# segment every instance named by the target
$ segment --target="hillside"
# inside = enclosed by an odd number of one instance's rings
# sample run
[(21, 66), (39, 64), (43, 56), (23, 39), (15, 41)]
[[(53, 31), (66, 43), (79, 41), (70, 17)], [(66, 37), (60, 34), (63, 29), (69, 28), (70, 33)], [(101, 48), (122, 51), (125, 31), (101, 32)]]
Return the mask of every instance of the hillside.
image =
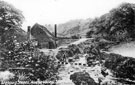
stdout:
[(81, 36), (86, 34), (87, 31), (88, 33), (89, 27), (90, 22), (91, 24), (92, 19), (79, 19), (77, 20), (72, 20), (65, 23), (61, 24), (58, 25), (58, 34), (61, 35), (68, 37), (70, 37), (74, 35), (79, 35), (77, 34), (81, 35)]
[(106, 39), (107, 40), (112, 41), (116, 43), (125, 42), (130, 41), (135, 39), (135, 21), (135, 4), (127, 3), (122, 3), (122, 4), (115, 8), (109, 11), (110, 12), (103, 15), (100, 17), (93, 19), (84, 19), (72, 20), (68, 22), (61, 24), (58, 25), (58, 35), (60, 36), (64, 36), (69, 37), (74, 36), (74, 35), (83, 37), (85, 36), (91, 38), (91, 37), (93, 38), (97, 37)]
[(120, 43), (119, 42), (134, 40), (135, 32), (135, 28), (134, 30), (135, 24), (135, 4), (126, 3), (122, 3), (122, 4), (115, 8), (111, 10), (110, 11), (110, 12), (105, 14), (100, 17), (93, 19), (95, 20), (88, 18), (90, 19), (84, 19), (86, 20), (80, 19), (76, 20), (72, 20), (66, 23), (60, 24), (58, 26), (58, 33), (60, 36), (64, 36), (69, 37), (76, 35), (78, 36), (79, 35), (82, 37), (86, 36), (92, 38), (90, 37), (96, 38), (94, 37), (99, 37), (112, 41)]
[(90, 27), (90, 31), (87, 33), (87, 37), (98, 37), (103, 38), (114, 42), (118, 42), (117, 43), (130, 41), (135, 39), (135, 28), (134, 30), (135, 26), (135, 4), (125, 3), (122, 4), (115, 8), (111, 10), (110, 11), (110, 12), (105, 14), (98, 18), (95, 18), (89, 26)]

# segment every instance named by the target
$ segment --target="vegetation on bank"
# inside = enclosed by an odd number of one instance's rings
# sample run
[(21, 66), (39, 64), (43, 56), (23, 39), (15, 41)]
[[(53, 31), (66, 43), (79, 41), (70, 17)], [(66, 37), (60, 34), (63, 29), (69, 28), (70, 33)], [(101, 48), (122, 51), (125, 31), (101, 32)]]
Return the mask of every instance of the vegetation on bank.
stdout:
[(121, 42), (130, 41), (135, 39), (135, 28), (134, 30), (135, 26), (135, 4), (128, 3), (124, 3), (122, 4), (116, 8), (112, 9), (110, 12), (105, 14), (100, 17), (93, 20), (91, 24), (90, 22), (89, 29), (91, 30), (87, 33), (87, 37), (98, 37), (111, 41), (120, 43), (118, 42)]
[[(1, 60), (1, 65), (0, 67), (4, 69), (5, 70), (9, 70), (15, 74), (15, 79), (24, 81), (25, 80), (34, 80), (36, 81), (37, 79), (42, 80), (54, 80), (54, 81), (58, 79), (58, 75), (57, 77), (59, 67), (60, 67), (56, 61), (56, 59), (52, 56), (48, 56), (44, 54), (45, 53), (39, 51), (36, 47), (32, 45), (30, 41), (28, 41), (21, 43), (15, 41), (17, 40), (10, 39), (10, 40), (6, 42), (3, 46), (4, 46), (2, 51), (1, 49), (1, 56), (2, 62)], [(23, 78), (20, 78), (20, 76), (23, 76)]]

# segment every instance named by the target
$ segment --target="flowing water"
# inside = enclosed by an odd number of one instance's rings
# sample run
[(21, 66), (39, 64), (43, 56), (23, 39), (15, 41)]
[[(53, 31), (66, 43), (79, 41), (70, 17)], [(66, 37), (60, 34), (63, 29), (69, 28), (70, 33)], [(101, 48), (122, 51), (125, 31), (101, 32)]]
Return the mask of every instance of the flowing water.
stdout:
[(126, 43), (119, 45), (114, 46), (110, 49), (108, 50), (112, 53), (114, 53), (119, 54), (125, 56), (134, 57), (135, 59), (135, 42), (129, 42), (131, 43)]

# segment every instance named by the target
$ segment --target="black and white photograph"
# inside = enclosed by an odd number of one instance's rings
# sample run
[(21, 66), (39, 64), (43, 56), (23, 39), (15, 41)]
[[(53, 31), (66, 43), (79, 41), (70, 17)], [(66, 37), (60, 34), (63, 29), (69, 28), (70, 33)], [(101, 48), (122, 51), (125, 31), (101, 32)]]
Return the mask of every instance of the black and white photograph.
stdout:
[(0, 85), (135, 85), (135, 0), (0, 0)]

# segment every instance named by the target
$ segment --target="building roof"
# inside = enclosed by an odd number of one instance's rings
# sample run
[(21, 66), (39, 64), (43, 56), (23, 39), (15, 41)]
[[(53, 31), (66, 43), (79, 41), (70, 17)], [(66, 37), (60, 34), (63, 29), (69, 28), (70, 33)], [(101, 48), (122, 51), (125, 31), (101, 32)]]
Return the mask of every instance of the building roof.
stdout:
[(50, 41), (54, 41), (56, 39), (54, 35), (49, 31), (48, 30), (47, 28), (42, 25), (41, 25), (37, 23), (31, 28), (31, 33), (32, 37), (33, 37), (40, 42), (45, 42), (46, 40), (46, 42)]

